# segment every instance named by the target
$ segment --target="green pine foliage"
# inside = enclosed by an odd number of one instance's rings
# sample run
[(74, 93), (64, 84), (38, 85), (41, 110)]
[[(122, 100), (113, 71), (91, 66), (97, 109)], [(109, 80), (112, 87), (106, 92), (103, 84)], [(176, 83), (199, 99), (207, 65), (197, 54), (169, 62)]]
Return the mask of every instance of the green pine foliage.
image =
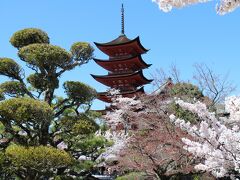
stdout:
[(26, 169), (30, 170), (35, 171), (38, 173), (47, 173), (44, 171), (49, 171), (49, 173), (59, 168), (67, 167), (68, 166), (72, 164), (73, 160), (71, 156), (66, 152), (52, 147), (44, 146), (33, 146), (28, 147), (16, 145), (11, 145), (6, 149), (5, 154), (6, 158), (10, 161), (14, 168), (19, 169)]
[(13, 98), (0, 102), (0, 109), (1, 119), (5, 120), (9, 120), (13, 121), (15, 125), (19, 125), (28, 122), (34, 123), (49, 122), (52, 120), (53, 116), (53, 109), (45, 102), (28, 98), (22, 97), (24, 98)]
[[(63, 74), (88, 62), (92, 59), (94, 49), (88, 42), (78, 42), (74, 43), (69, 51), (55, 45), (50, 44), (50, 39), (47, 33), (39, 29), (33, 28), (29, 28), (18, 31), (14, 33), (10, 40), (11, 44), (18, 49), (18, 55), (20, 60), (26, 63), (27, 68), (30, 68), (31, 74), (27, 77), (25, 77), (24, 69), (18, 65), (17, 61), (9, 58), (0, 58), (0, 75), (8, 77), (10, 80), (0, 84), (0, 179), (25, 179), (29, 180), (40, 179), (71, 179), (76, 176), (81, 179), (89, 175), (95, 164), (95, 161), (100, 154), (108, 145), (106, 139), (101, 136), (96, 136), (95, 133), (100, 127), (94, 120), (100, 115), (89, 110), (91, 105), (96, 96), (96, 91), (92, 87), (80, 82), (71, 81), (61, 82), (60, 79)], [(63, 85), (65, 92), (65, 97), (60, 97), (56, 94), (56, 90)], [(79, 160), (79, 156), (86, 156), (86, 161)]]
[(1, 84), (0, 83), (0, 87), (2, 94), (3, 94), (14, 97), (19, 97), (24, 96), (24, 95), (26, 92), (25, 86), (21, 83), (17, 81), (7, 81), (5, 82)]
[(12, 59), (8, 58), (0, 58), (0, 75), (8, 76), (10, 78), (20, 80), (22, 77), (21, 73), (22, 71), (21, 67)]
[(194, 99), (199, 99), (204, 97), (203, 94), (198, 87), (190, 83), (178, 83), (174, 85), (170, 92), (171, 95), (175, 97), (181, 97), (181, 99), (183, 98), (187, 100)]
[[(198, 87), (190, 83), (181, 82), (174, 85), (170, 92), (170, 95), (175, 98), (179, 98), (186, 101), (191, 102), (201, 101), (204, 97), (204, 96)], [(173, 103), (170, 106), (171, 111), (175, 114), (177, 118), (183, 119), (192, 123), (194, 123), (198, 121), (197, 115), (187, 110), (185, 110), (177, 104)]]
[(70, 81), (66, 81), (63, 86), (64, 86), (65, 91), (69, 98), (74, 99), (74, 100), (80, 102), (78, 103), (83, 103), (91, 101), (96, 94), (96, 90), (87, 85), (83, 83), (79, 82)]
[(49, 38), (46, 32), (42, 31), (41, 29), (33, 28), (29, 28), (25, 29), (18, 31), (14, 33), (10, 40), (10, 43), (15, 47), (19, 49), (30, 44), (39, 43), (49, 43)]

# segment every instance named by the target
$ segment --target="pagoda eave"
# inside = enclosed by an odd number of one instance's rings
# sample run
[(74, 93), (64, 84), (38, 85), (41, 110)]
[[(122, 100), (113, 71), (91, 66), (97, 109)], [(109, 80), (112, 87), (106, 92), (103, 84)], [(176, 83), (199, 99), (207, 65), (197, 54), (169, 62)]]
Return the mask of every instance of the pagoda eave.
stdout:
[(137, 56), (133, 57), (132, 57), (125, 59), (108, 60), (94, 59), (96, 58), (92, 59), (99, 65), (105, 69), (112, 72), (119, 71), (120, 68), (124, 68), (124, 69), (136, 71), (134, 70), (140, 70), (145, 69), (151, 66), (151, 64), (147, 64), (145, 63), (140, 55)]
[(100, 43), (94, 42), (95, 45), (103, 52), (108, 55), (112, 57), (116, 56), (118, 54), (125, 53), (127, 51), (134, 52), (138, 54), (143, 54), (147, 52), (149, 50), (145, 48), (144, 48), (140, 41), (139, 35), (138, 37), (132, 40), (122, 42), (118, 42), (115, 40), (113, 44), (113, 42), (105, 43)]
[(121, 35), (119, 36), (115, 39), (109, 42), (105, 43), (100, 43), (94, 42), (94, 43), (97, 47), (100, 46), (110, 46), (122, 44), (126, 44), (133, 41), (134, 40), (130, 40), (129, 37), (128, 39), (126, 35)]
[(138, 71), (138, 72), (130, 74), (108, 75), (103, 76), (93, 75), (91, 74), (92, 77), (99, 82), (107, 86), (112, 87), (118, 88), (124, 86), (124, 87), (129, 86), (131, 85), (129, 84), (134, 84), (134, 86), (138, 86), (137, 87), (151, 82), (153, 81), (146, 78), (145, 78), (142, 72), (143, 71)]

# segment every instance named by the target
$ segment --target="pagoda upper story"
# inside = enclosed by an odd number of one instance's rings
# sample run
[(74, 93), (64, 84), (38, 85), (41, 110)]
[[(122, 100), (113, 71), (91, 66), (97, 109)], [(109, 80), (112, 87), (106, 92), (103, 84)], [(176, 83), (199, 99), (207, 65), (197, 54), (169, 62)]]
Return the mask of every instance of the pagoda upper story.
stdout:
[(103, 52), (108, 55), (110, 59), (127, 58), (141, 54), (146, 53), (148, 50), (144, 48), (140, 42), (140, 41), (139, 37), (136, 38), (132, 40), (128, 39), (124, 33), (117, 38), (110, 42), (106, 43), (96, 43), (95, 41), (95, 45)]
[[(96, 75), (92, 75), (93, 78), (99, 82), (111, 88), (119, 89), (122, 96), (127, 97), (132, 97), (140, 93), (144, 93), (143, 85), (150, 83), (153, 80), (149, 80), (144, 77), (142, 70), (147, 68), (151, 66), (151, 64), (146, 64), (142, 58), (142, 54), (145, 54), (148, 50), (144, 48), (140, 41), (139, 37), (131, 40), (125, 35), (124, 30), (124, 10), (122, 6), (122, 30), (121, 35), (117, 38), (109, 42), (105, 43), (94, 43), (98, 48), (110, 58), (104, 60), (100, 59), (93, 59), (96, 63), (108, 71), (108, 74), (102, 76)], [(102, 100), (102, 101), (110, 103), (112, 98), (105, 92), (101, 92), (103, 93), (98, 93), (98, 99)]]

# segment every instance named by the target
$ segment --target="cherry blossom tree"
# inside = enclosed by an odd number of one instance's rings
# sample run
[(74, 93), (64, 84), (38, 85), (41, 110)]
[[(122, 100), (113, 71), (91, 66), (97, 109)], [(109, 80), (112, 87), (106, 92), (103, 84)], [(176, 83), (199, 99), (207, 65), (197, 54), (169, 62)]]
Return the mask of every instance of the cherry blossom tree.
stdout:
[[(180, 8), (191, 5), (201, 3), (205, 3), (211, 1), (209, 0), (151, 0), (154, 2), (158, 4), (161, 11), (168, 12), (172, 10), (172, 8)], [(225, 14), (233, 11), (240, 6), (240, 0), (219, 0), (221, 1), (216, 4), (216, 10), (218, 14), (223, 15)]]
[(106, 118), (108, 126), (114, 130), (116, 129), (120, 129), (125, 131), (125, 133), (126, 135), (128, 130), (134, 124), (133, 121), (135, 120), (130, 119), (130, 116), (134, 116), (138, 111), (138, 110), (143, 108), (143, 105), (142, 105), (140, 100), (135, 97), (131, 98), (127, 97), (122, 97), (124, 96), (120, 95), (119, 90), (114, 89), (110, 89), (110, 91), (109, 92), (112, 97), (112, 102), (111, 106), (112, 110), (108, 111), (105, 117)]
[[(100, 162), (105, 161), (105, 162), (110, 164), (113, 162), (118, 160), (118, 155), (119, 155), (121, 151), (126, 145), (128, 141), (128, 135), (124, 133), (120, 132), (117, 132), (109, 130), (105, 132), (104, 131), (104, 136), (109, 142), (113, 142), (112, 146), (107, 147), (105, 151), (97, 158), (97, 162)], [(102, 134), (98, 132), (97, 135), (101, 137), (102, 135)]]
[[(109, 148), (108, 154), (113, 154), (117, 155), (119, 164), (116, 166), (123, 171), (128, 170), (137, 171), (144, 171), (146, 174), (163, 179), (169, 179), (176, 176), (190, 176), (196, 173), (194, 166), (196, 161), (189, 152), (182, 148), (184, 144), (180, 139), (184, 137), (188, 137), (187, 133), (171, 124), (169, 120), (169, 106), (174, 100), (165, 94), (158, 93), (144, 96), (131, 98), (123, 97), (118, 95), (113, 97), (112, 111), (109, 111), (105, 117), (109, 125), (119, 133), (115, 133), (121, 138), (121, 133), (126, 132), (126, 127), (128, 127), (127, 132), (128, 137), (124, 144), (122, 141), (115, 141), (115, 148), (120, 146), (121, 150), (116, 152), (114, 149)], [(120, 123), (124, 123), (123, 129), (114, 128)]]
[(240, 177), (240, 133), (239, 129), (240, 115), (240, 96), (233, 96), (226, 98), (225, 103), (225, 111), (229, 113), (227, 117), (220, 117), (213, 112), (209, 112), (205, 104), (198, 102), (193, 104), (185, 102), (181, 100), (177, 100), (176, 103), (180, 105), (183, 108), (197, 114), (200, 120), (200, 123), (196, 125), (192, 125), (188, 122), (182, 119), (177, 118), (173, 115), (170, 116), (171, 121), (178, 127), (185, 131), (193, 137), (192, 139), (188, 138), (182, 138), (182, 142), (185, 144), (184, 149), (193, 154), (196, 158), (201, 160), (201, 162), (195, 166), (195, 169), (201, 171), (206, 171), (211, 172), (214, 176), (218, 178), (227, 177), (233, 179)]

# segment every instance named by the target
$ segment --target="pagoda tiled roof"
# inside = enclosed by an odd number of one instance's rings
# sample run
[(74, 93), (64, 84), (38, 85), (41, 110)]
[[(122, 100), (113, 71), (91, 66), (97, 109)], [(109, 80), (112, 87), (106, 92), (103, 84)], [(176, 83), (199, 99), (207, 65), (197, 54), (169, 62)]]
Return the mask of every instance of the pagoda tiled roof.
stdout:
[(128, 36), (125, 35), (120, 35), (120, 36), (113, 40), (109, 42), (105, 43), (98, 43), (94, 42), (98, 47), (98, 45), (101, 46), (109, 46), (123, 44), (133, 41), (126, 37)]
[(114, 81), (117, 85), (121, 83), (117, 82), (120, 80), (123, 81), (133, 82), (134, 86), (140, 86), (152, 82), (152, 80), (150, 80), (144, 77), (143, 72), (141, 70), (136, 72), (128, 74), (117, 74), (101, 75), (93, 75), (91, 74), (92, 77), (99, 82), (107, 86), (114, 87)]
[(113, 72), (116, 67), (115, 68), (115, 64), (116, 66), (120, 64), (123, 66), (124, 64), (128, 66), (128, 68), (134, 67), (134, 70), (139, 70), (147, 68), (151, 66), (151, 64), (147, 64), (142, 58), (141, 55), (136, 56), (122, 59), (106, 60), (98, 59), (94, 58), (93, 60), (99, 65), (109, 71)]
[(127, 35), (120, 35), (120, 36), (112, 41), (105, 43), (100, 43), (94, 42), (95, 45), (102, 51), (109, 55), (110, 55), (108, 51), (111, 49), (119, 48), (124, 46), (126, 47), (131, 46), (136, 48), (138, 53), (141, 54), (145, 53), (149, 50), (145, 48), (144, 48), (140, 41), (140, 40), (139, 36), (134, 39), (130, 40), (130, 39), (125, 36)]

